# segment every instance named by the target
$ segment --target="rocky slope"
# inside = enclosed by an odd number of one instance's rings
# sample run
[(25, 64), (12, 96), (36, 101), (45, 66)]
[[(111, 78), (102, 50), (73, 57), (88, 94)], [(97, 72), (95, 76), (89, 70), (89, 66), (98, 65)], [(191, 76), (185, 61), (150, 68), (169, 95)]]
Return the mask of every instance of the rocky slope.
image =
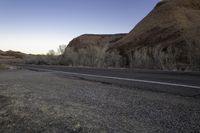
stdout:
[(198, 67), (200, 64), (200, 0), (163, 0), (158, 3), (154, 9), (140, 22), (136, 26), (131, 32), (122, 39), (115, 43), (110, 47), (110, 50), (118, 49), (123, 56), (127, 57), (126, 63), (132, 67), (140, 67), (170, 69), (192, 69)]
[(112, 43), (116, 42), (124, 37), (127, 34), (121, 34), (105, 35), (101, 35), (89, 34), (85, 34), (83, 35), (82, 35), (72, 40), (68, 45), (68, 47), (73, 47), (71, 48), (77, 49), (86, 48), (91, 46), (94, 47), (98, 47), (102, 48), (103, 47), (108, 46)]
[(97, 67), (115, 67), (119, 66), (121, 57), (120, 56), (118, 51), (116, 51), (116, 50), (109, 53), (108, 54), (107, 50), (111, 44), (116, 42), (123, 38), (126, 34), (106, 34), (102, 35), (92, 34), (84, 34), (74, 39), (70, 42), (65, 50), (65, 51), (60, 57), (60, 64), (64, 65), (77, 66)]

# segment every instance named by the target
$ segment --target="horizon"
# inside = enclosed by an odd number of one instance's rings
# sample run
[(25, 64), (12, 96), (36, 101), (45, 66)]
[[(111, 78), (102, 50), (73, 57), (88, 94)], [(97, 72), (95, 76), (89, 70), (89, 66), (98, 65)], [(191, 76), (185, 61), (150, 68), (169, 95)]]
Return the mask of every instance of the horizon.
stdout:
[(45, 0), (41, 1), (37, 0), (33, 1), (19, 0), (20, 1), (8, 0), (2, 0), (0, 3), (0, 15), (2, 16), (2, 20), (0, 23), (0, 29), (1, 27), (0, 36), (2, 37), (0, 40), (0, 50), (6, 51), (11, 50), (18, 51), (29, 54), (46, 54), (50, 49), (57, 50), (58, 46), (63, 44), (67, 45), (72, 39), (79, 36), (83, 34), (110, 34), (127, 33), (131, 31), (135, 25), (139, 22), (152, 10), (159, 0), (154, 0), (146, 2), (145, 0), (138, 1), (126, 0), (127, 1), (122, 0), (116, 1), (112, 0), (108, 1), (102, 0), (103, 1), (91, 0), (80, 1), (76, 0), (71, 1), (57, 0)]

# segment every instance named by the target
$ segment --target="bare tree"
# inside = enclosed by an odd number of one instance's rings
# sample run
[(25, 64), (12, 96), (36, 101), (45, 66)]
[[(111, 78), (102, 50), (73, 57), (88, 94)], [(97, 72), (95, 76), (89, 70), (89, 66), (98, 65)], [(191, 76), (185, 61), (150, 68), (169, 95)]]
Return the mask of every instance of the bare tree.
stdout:
[(64, 54), (65, 50), (67, 46), (68, 45), (59, 45), (58, 52), (59, 56), (60, 55)]

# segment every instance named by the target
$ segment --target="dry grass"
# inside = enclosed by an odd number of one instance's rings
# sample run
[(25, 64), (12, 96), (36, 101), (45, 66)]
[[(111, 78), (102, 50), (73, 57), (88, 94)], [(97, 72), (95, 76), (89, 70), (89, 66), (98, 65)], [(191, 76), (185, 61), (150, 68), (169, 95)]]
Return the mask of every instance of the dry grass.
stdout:
[(68, 47), (70, 48), (67, 48), (60, 61), (60, 64), (71, 66), (79, 66), (96, 67), (100, 68), (111, 67), (120, 67), (121, 65), (121, 57), (117, 51), (110, 52), (112, 53), (107, 52), (107, 47), (99, 48), (101, 47), (92, 47), (84, 48), (77, 50), (73, 50), (75, 49)]
[(149, 68), (153, 69), (172, 70), (183, 70), (181, 71), (190, 70), (199, 71), (200, 69), (200, 52), (199, 54), (200, 49), (196, 46), (197, 47), (188, 45), (190, 44), (185, 44), (183, 43), (180, 45), (173, 45), (164, 47), (160, 46), (154, 47), (145, 46), (147, 47), (134, 48), (136, 49), (130, 51), (128, 54), (129, 67), (132, 68)]
[(0, 70), (5, 70), (10, 68), (10, 66), (5, 64), (0, 64)]

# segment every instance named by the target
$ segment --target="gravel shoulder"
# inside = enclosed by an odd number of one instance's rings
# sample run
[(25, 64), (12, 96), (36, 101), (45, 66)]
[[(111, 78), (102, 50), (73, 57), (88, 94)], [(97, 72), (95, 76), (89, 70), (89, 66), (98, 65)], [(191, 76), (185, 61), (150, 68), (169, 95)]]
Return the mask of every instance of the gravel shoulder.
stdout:
[(14, 132), (18, 133), (25, 132), (38, 132), (83, 133), (150, 133), (161, 132), (166, 133), (177, 132), (200, 132), (200, 100), (198, 99), (167, 94), (140, 90), (136, 88), (132, 88), (103, 84), (102, 83), (86, 81), (70, 77), (64, 77), (46, 72), (37, 72), (25, 70), (8, 70), (4, 71), (0, 71), (0, 132)]

